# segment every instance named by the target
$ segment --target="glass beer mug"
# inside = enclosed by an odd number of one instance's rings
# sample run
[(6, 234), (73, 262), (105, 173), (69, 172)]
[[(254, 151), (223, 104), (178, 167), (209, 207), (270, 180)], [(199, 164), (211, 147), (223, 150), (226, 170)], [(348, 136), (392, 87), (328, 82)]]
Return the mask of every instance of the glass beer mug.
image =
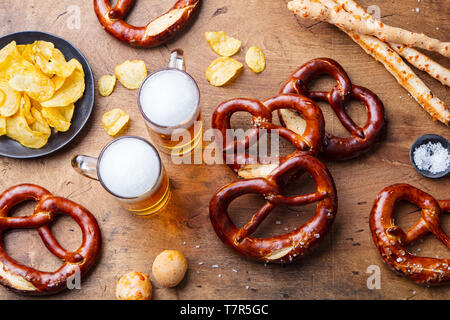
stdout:
[(142, 115), (144, 117), (148, 130), (153, 142), (158, 145), (161, 151), (173, 155), (183, 155), (192, 151), (198, 144), (202, 136), (202, 123), (200, 105), (200, 96), (199, 89), (196, 82), (190, 75), (185, 72), (185, 67), (182, 49), (176, 49), (171, 52), (169, 64), (167, 68), (151, 73), (143, 82), (140, 88), (138, 98), (138, 105)]
[(162, 209), (168, 202), (170, 194), (169, 180), (161, 161), (159, 154), (153, 145), (145, 139), (134, 136), (123, 136), (112, 141), (103, 148), (98, 158), (82, 155), (75, 156), (72, 160), (72, 167), (78, 172), (87, 177), (100, 181), (101, 185), (121, 203), (122, 207), (139, 215), (146, 215), (153, 214)]

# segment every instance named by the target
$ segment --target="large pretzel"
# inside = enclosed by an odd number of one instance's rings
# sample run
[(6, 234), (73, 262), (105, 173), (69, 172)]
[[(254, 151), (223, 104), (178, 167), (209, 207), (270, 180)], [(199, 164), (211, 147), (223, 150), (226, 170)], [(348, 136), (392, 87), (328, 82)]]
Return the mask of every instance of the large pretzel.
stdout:
[(193, 18), (195, 13), (200, 5), (200, 0), (178, 0), (172, 8), (166, 13), (155, 19), (145, 26), (139, 27), (133, 26), (127, 23), (123, 20), (126, 16), (134, 4), (136, 0), (118, 0), (115, 6), (111, 8), (110, 0), (94, 0), (94, 8), (97, 16), (101, 24), (105, 30), (119, 40), (127, 42), (133, 46), (150, 47), (158, 46), (172, 38), (182, 30)]
[[(334, 60), (327, 58), (318, 58), (310, 61), (298, 68), (284, 84), (280, 93), (295, 93), (303, 95), (315, 101), (323, 101), (328, 102), (341, 122), (344, 127), (351, 133), (351, 137), (343, 138), (335, 136), (327, 132), (323, 144), (323, 153), (328, 159), (341, 160), (353, 158), (368, 150), (382, 135), (385, 124), (384, 106), (380, 99), (368, 89), (358, 86), (352, 84), (348, 76), (342, 67)], [(346, 104), (351, 99), (356, 99), (363, 102), (368, 112), (368, 118), (365, 126), (361, 128), (357, 126), (347, 113), (345, 108)], [(337, 85), (329, 92), (310, 91), (307, 86), (314, 78), (321, 74), (327, 74), (336, 79)], [(296, 131), (302, 121), (300, 117), (290, 110), (280, 110), (279, 114), (283, 124), (288, 128)]]
[[(260, 178), (241, 180), (230, 184), (220, 189), (211, 199), (209, 209), (211, 222), (219, 238), (231, 248), (244, 255), (265, 262), (290, 263), (295, 259), (305, 255), (323, 239), (329, 231), (334, 220), (337, 209), (337, 198), (335, 186), (332, 177), (325, 166), (316, 158), (307, 153), (298, 151), (272, 172), (267, 178)], [(257, 238), (250, 236), (277, 205), (300, 206), (314, 202), (318, 202), (315, 214), (308, 222), (291, 232), (270, 238)], [(228, 208), (231, 202), (240, 196), (251, 193), (264, 195), (266, 202), (251, 219), (246, 225), (238, 229), (229, 217)], [(314, 193), (289, 197), (282, 196), (281, 186), (288, 175), (299, 170), (306, 170), (312, 175), (318, 190)]]
[[(406, 277), (418, 283), (430, 285), (450, 283), (450, 259), (425, 257), (419, 257), (409, 253), (405, 247), (427, 234), (431, 232), (450, 249), (450, 238), (442, 229), (440, 225), (440, 213), (450, 213), (450, 200), (438, 201), (428, 194), (408, 184), (397, 184), (388, 187), (381, 191), (376, 200), (372, 209), (370, 217), (370, 226), (372, 233), (373, 239), (384, 260), (393, 270)], [(399, 226), (395, 225), (393, 217), (395, 204), (400, 200), (406, 200), (420, 207), (421, 209), (421, 219), (413, 226), (405, 232)]]
[[(261, 163), (269, 159), (261, 159), (246, 152), (251, 145), (255, 145), (259, 138), (262, 128), (268, 132), (277, 131), (279, 135), (289, 141), (297, 150), (308, 151), (314, 156), (320, 151), (324, 133), (324, 122), (322, 113), (320, 109), (314, 102), (307, 98), (299, 95), (288, 94), (277, 96), (266, 100), (262, 102), (255, 100), (242, 98), (229, 100), (219, 105), (215, 110), (212, 117), (212, 127), (220, 131), (221, 135), (220, 140), (224, 158), (227, 164), (242, 177), (246, 178), (260, 176), (267, 176), (271, 170), (287, 160), (289, 156), (282, 156), (276, 159), (277, 164), (273, 165)], [(293, 110), (301, 114), (305, 120), (305, 125), (301, 134), (297, 133), (292, 130), (273, 124), (272, 119), (272, 115), (273, 111), (283, 109)], [(253, 127), (244, 138), (235, 140), (231, 132), (231, 127), (230, 120), (233, 114), (240, 111), (249, 112), (252, 116), (252, 123)]]
[[(0, 240), (1, 240), (3, 231), (10, 229), (23, 228), (37, 228), (40, 236), (48, 250), (65, 263), (55, 272), (44, 272), (21, 264), (7, 255), (1, 241), (0, 241), (0, 283), (14, 290), (27, 294), (52, 294), (64, 289), (69, 277), (74, 276), (78, 271), (80, 276), (84, 275), (91, 267), (95, 261), (99, 253), (101, 245), (101, 234), (96, 220), (90, 212), (81, 206), (65, 198), (55, 197), (48, 191), (40, 186), (29, 184), (21, 184), (10, 188), (0, 195)], [(63, 249), (51, 232), (49, 226), (56, 214), (69, 214), (80, 226), (82, 233), (82, 244), (75, 252), (68, 252)], [(38, 202), (32, 216), (8, 217), (8, 213), (15, 205), (26, 200), (34, 200)]]

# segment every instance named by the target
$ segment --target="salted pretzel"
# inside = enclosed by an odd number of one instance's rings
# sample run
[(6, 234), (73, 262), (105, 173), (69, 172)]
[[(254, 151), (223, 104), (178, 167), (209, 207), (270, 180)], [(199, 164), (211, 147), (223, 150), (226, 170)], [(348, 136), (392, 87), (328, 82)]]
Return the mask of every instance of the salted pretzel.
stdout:
[[(0, 244), (0, 283), (20, 293), (38, 295), (52, 294), (66, 288), (67, 280), (78, 272), (81, 277), (92, 267), (100, 251), (101, 243), (101, 236), (99, 227), (95, 218), (90, 212), (78, 204), (64, 198), (54, 196), (48, 191), (40, 186), (29, 184), (22, 184), (11, 187), (0, 195), (0, 240), (3, 232), (10, 229), (37, 228), (41, 239), (49, 251), (65, 262), (56, 272), (48, 272), (40, 271), (22, 264), (8, 256), (1, 240)], [(66, 214), (72, 217), (80, 227), (82, 232), (82, 244), (75, 252), (69, 252), (62, 248), (50, 230), (49, 225), (54, 219), (57, 214)], [(16, 204), (27, 200), (34, 200), (38, 202), (33, 214), (29, 216), (8, 217), (8, 213)]]
[[(375, 94), (368, 89), (358, 86), (352, 84), (348, 76), (342, 67), (334, 60), (327, 58), (317, 58), (306, 63), (296, 70), (286, 82), (282, 85), (281, 93), (301, 94), (315, 101), (321, 101), (328, 102), (344, 127), (350, 132), (351, 136), (346, 138), (338, 137), (326, 132), (321, 153), (329, 159), (338, 160), (343, 160), (353, 158), (368, 150), (382, 135), (385, 124), (385, 116), (383, 103)], [(368, 112), (368, 120), (363, 128), (359, 128), (346, 112), (346, 104), (350, 99), (355, 99), (363, 102)], [(329, 92), (317, 91), (309, 91), (308, 84), (320, 74), (327, 74), (333, 77), (337, 81), (337, 85)], [(279, 114), (283, 124), (288, 128), (296, 131), (303, 119), (290, 110), (280, 110)]]
[[(450, 213), (450, 200), (437, 201), (430, 195), (408, 184), (396, 184), (383, 189), (378, 196), (371, 211), (370, 220), (370, 226), (374, 242), (380, 252), (383, 259), (393, 270), (417, 283), (429, 285), (450, 283), (450, 259), (425, 257), (419, 257), (409, 253), (405, 247), (410, 244), (416, 241), (430, 232), (446, 246), (450, 249), (450, 238), (442, 229), (440, 223), (440, 213)], [(421, 219), (412, 227), (405, 231), (394, 223), (393, 217), (395, 204), (401, 200), (406, 200), (416, 205), (421, 208)]]
[[(316, 158), (306, 152), (298, 151), (292, 155), (266, 178), (245, 179), (230, 184), (220, 189), (211, 199), (209, 208), (210, 218), (215, 231), (221, 240), (231, 248), (248, 257), (265, 262), (290, 263), (295, 259), (305, 255), (321, 241), (322, 241), (330, 229), (335, 217), (337, 209), (337, 196), (335, 186), (332, 177), (325, 166)], [(258, 238), (250, 236), (277, 205), (300, 206), (314, 202), (318, 202), (315, 214), (310, 220), (292, 232), (268, 238)], [(262, 194), (267, 202), (252, 217), (248, 223), (240, 229), (235, 226), (228, 213), (228, 207), (233, 200), (245, 194)], [(316, 183), (317, 189), (315, 193), (289, 197), (284, 196), (281, 189), (290, 174), (297, 172), (300, 169), (308, 171)]]
[(135, 0), (118, 0), (114, 8), (110, 4), (110, 0), (94, 0), (94, 8), (97, 16), (101, 24), (105, 30), (119, 40), (127, 42), (133, 46), (146, 47), (155, 47), (169, 40), (178, 34), (194, 17), (194, 15), (200, 5), (200, 0), (178, 0), (172, 8), (168, 12), (153, 20), (145, 26), (139, 27), (133, 26), (127, 23), (123, 20), (135, 3)]
[[(322, 113), (319, 107), (311, 100), (300, 95), (284, 94), (266, 100), (262, 102), (252, 99), (247, 99), (241, 98), (228, 100), (219, 105), (215, 110), (212, 117), (212, 127), (221, 133), (221, 137), (215, 140), (221, 144), (224, 159), (228, 165), (242, 177), (247, 178), (266, 176), (276, 167), (287, 160), (289, 156), (282, 156), (275, 159), (261, 159), (247, 152), (250, 146), (255, 146), (263, 129), (268, 133), (277, 130), (279, 135), (289, 141), (297, 150), (308, 151), (313, 155), (317, 154), (321, 148), (324, 132), (324, 122)], [(272, 115), (273, 111), (283, 109), (293, 110), (301, 114), (305, 120), (305, 125), (302, 129), (302, 133), (297, 133), (292, 130), (276, 125), (272, 121)], [(252, 116), (252, 122), (253, 128), (242, 138), (232, 136), (230, 120), (234, 112), (243, 112), (249, 112)]]

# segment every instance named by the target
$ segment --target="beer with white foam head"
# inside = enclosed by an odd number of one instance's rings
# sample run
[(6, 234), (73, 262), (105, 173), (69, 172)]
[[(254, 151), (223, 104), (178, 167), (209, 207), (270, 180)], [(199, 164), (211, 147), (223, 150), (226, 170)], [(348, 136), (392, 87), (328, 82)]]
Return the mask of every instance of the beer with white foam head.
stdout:
[(170, 196), (169, 180), (161, 161), (160, 157), (154, 146), (144, 139), (133, 136), (124, 136), (113, 141), (104, 147), (98, 158), (81, 155), (76, 156), (72, 160), (72, 166), (79, 172), (86, 176), (99, 180), (104, 188), (111, 194), (118, 199), (124, 208), (137, 214), (142, 215), (146, 215), (155, 213), (163, 208), (166, 204)]
[(183, 155), (192, 151), (198, 144), (202, 136), (202, 123), (200, 105), (200, 95), (198, 87), (194, 79), (184, 71), (184, 62), (181, 49), (172, 51), (168, 68), (157, 71), (149, 75), (143, 82), (139, 91), (138, 101), (138, 105), (147, 125), (148, 130), (153, 142), (158, 145), (161, 151), (174, 155)]

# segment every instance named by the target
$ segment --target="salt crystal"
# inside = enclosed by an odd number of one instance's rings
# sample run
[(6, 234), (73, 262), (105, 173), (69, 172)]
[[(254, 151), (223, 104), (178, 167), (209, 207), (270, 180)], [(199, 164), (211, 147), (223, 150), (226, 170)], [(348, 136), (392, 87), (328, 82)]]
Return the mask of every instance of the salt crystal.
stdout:
[(212, 268), (219, 268), (219, 265), (215, 264), (216, 265), (212, 265)]
[(195, 248), (199, 249), (200, 247), (200, 245), (196, 245)]
[(416, 8), (416, 12), (420, 12), (420, 8)]
[(282, 224), (281, 223), (281, 221), (277, 220), (275, 223), (278, 225)]
[(413, 155), (414, 161), (416, 165), (420, 170), (424, 170), (430, 172), (434, 174), (447, 170), (450, 165), (450, 155), (448, 150), (442, 146), (443, 145), (439, 142), (434, 143), (430, 141), (426, 144), (421, 145), (415, 149)]

